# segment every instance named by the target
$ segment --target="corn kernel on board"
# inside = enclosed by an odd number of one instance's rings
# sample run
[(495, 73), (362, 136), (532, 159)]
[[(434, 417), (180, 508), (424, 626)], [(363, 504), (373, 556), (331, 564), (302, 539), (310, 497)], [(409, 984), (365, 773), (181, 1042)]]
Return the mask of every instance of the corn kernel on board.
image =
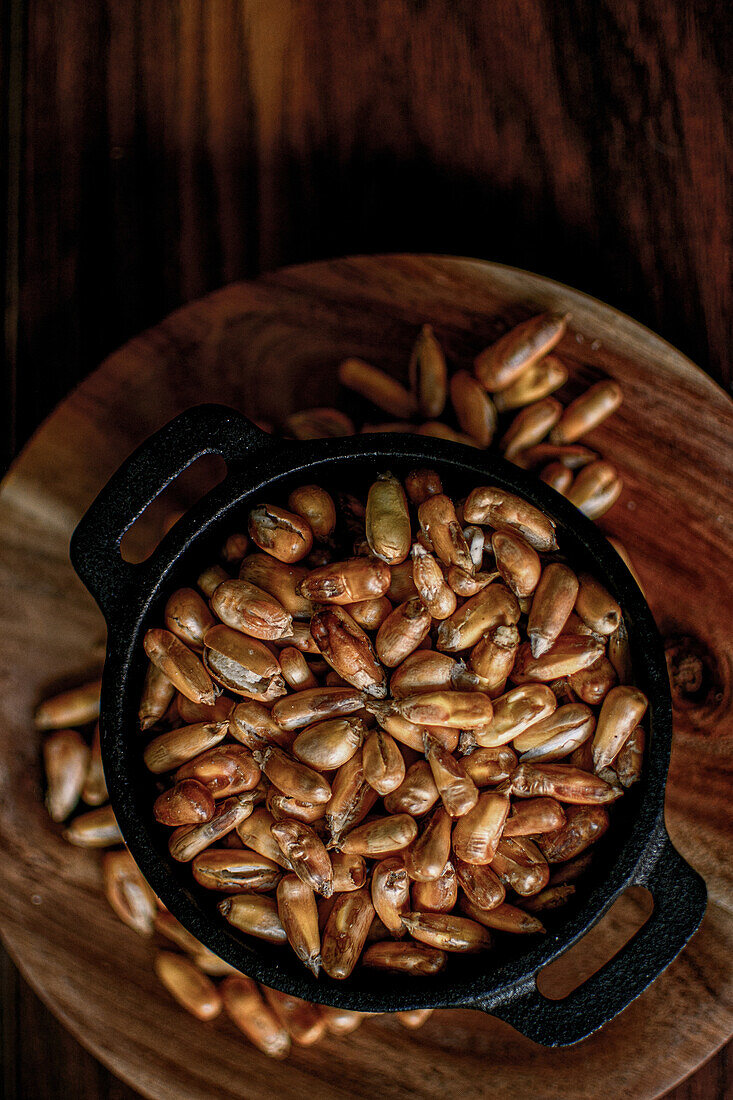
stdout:
[[(42, 998), (93, 1053), (144, 1095), (189, 1097), (300, 1095), (315, 1087), (323, 1097), (374, 1095), (485, 1095), (487, 1064), (495, 1092), (523, 1096), (542, 1081), (543, 1096), (594, 1096), (602, 1074), (611, 1095), (658, 1096), (692, 1071), (729, 1038), (733, 1027), (729, 785), (731, 736), (730, 600), (733, 406), (721, 390), (673, 348), (613, 310), (551, 281), (476, 261), (395, 256), (342, 260), (294, 268), (224, 290), (188, 306), (115, 353), (44, 424), (13, 466), (0, 492), (0, 576), (3, 626), (0, 835), (0, 864), (5, 888), (0, 899), (0, 928), (8, 948)], [(667, 799), (667, 821), (674, 844), (706, 878), (711, 899), (702, 928), (682, 955), (635, 1004), (598, 1034), (571, 1050), (542, 1050), (497, 1020), (470, 1011), (439, 1012), (418, 1032), (407, 1032), (392, 1020), (373, 1020), (348, 1039), (328, 1040), (274, 1065), (248, 1045), (232, 1025), (195, 1024), (162, 990), (152, 969), (150, 944), (122, 926), (103, 900), (99, 857), (67, 846), (43, 809), (38, 735), (32, 732), (31, 710), (50, 689), (91, 673), (90, 652), (102, 653), (104, 623), (68, 563), (68, 536), (100, 487), (137, 444), (182, 409), (204, 400), (220, 401), (275, 424), (302, 405), (344, 405), (335, 377), (339, 361), (354, 356), (379, 365), (406, 382), (410, 349), (422, 324), (431, 323), (454, 366), (470, 368), (474, 356), (511, 326), (542, 310), (571, 311), (571, 329), (557, 350), (570, 366), (570, 379), (558, 396), (565, 402), (607, 376), (621, 382), (625, 404), (587, 440), (624, 475), (624, 492), (601, 526), (627, 546), (667, 642), (676, 698), (676, 734)], [(620, 903), (582, 954), (546, 980), (560, 993), (595, 965), (644, 916), (644, 899), (632, 896)], [(191, 471), (129, 536), (130, 553), (143, 555), (172, 507), (184, 508), (215, 470)]]

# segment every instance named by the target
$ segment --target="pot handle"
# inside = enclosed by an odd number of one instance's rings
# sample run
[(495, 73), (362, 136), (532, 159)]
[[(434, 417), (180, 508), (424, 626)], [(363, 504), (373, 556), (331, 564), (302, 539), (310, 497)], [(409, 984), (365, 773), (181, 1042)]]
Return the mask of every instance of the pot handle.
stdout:
[(676, 957), (698, 928), (705, 910), (707, 893), (703, 879), (681, 858), (662, 828), (661, 847), (644, 870), (635, 877), (634, 884), (646, 886), (654, 898), (654, 910), (645, 924), (610, 961), (563, 1000), (553, 1001), (540, 994), (533, 976), (512, 1000), (499, 1005), (477, 1004), (473, 1006), (505, 1020), (527, 1037), (545, 1046), (569, 1046), (585, 1038), (609, 1021), (635, 1000)]
[(146, 563), (138, 565), (125, 562), (120, 553), (120, 544), (125, 533), (161, 492), (198, 458), (208, 454), (220, 455), (227, 463), (241, 461), (271, 447), (274, 439), (238, 412), (223, 405), (203, 404), (182, 413), (141, 444), (121, 466), (97, 496), (74, 531), (70, 546), (71, 561), (78, 575), (95, 599), (107, 620), (125, 603), (130, 588)]

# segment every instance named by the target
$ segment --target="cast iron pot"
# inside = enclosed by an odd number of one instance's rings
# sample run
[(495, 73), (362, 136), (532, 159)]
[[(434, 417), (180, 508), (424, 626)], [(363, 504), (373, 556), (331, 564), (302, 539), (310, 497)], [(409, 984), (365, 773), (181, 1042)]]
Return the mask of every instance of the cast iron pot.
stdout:
[[(634, 1000), (676, 956), (700, 924), (707, 896), (703, 881), (673, 849), (664, 826), (663, 803), (672, 734), (672, 712), (664, 654), (651, 614), (627, 567), (599, 531), (566, 500), (533, 477), (489, 453), (431, 438), (384, 434), (298, 442), (275, 440), (230, 408), (206, 404), (183, 413), (147, 441), (128, 459), (98, 496), (74, 533), (70, 550), (74, 567), (100, 606), (109, 629), (102, 689), (101, 745), (111, 802), (128, 848), (157, 895), (185, 927), (212, 951), (252, 978), (290, 994), (338, 1007), (374, 1012), (453, 1007), (476, 1008), (502, 1018), (534, 1040), (548, 1046), (573, 1044), (593, 1032)], [(589, 568), (621, 604), (629, 630), (635, 681), (649, 698), (649, 740), (642, 778), (613, 809), (613, 826), (600, 843), (606, 850), (566, 911), (543, 914), (547, 935), (527, 937), (497, 934), (494, 950), (476, 956), (451, 955), (446, 971), (432, 978), (410, 978), (357, 968), (346, 982), (313, 977), (288, 949), (240, 937), (215, 910), (217, 895), (196, 886), (189, 866), (175, 863), (167, 853), (168, 830), (154, 823), (155, 780), (144, 767), (137, 715), (146, 662), (142, 642), (147, 628), (162, 624), (165, 600), (177, 587), (192, 584), (200, 569), (214, 561), (226, 534), (245, 528), (247, 510), (258, 501), (280, 502), (295, 484), (313, 483), (359, 491), (387, 468), (399, 475), (426, 464), (439, 469), (447, 492), (462, 496), (473, 486), (491, 483), (521, 495), (555, 519), (561, 549), (578, 568)], [(563, 1001), (552, 1001), (539, 994), (535, 980), (539, 971), (584, 935), (628, 886), (643, 885), (653, 894), (654, 910), (646, 924), (612, 960)], [(223, 456), (228, 476), (173, 527), (147, 562), (131, 565), (120, 557), (121, 537), (156, 496), (196, 459), (209, 453)]]

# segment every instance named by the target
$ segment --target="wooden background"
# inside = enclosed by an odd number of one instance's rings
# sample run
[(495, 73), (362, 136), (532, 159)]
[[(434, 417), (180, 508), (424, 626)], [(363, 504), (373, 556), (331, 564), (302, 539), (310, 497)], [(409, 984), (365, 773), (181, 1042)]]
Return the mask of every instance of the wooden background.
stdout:
[[(7, 0), (1, 11), (0, 196), (8, 215), (0, 225), (4, 286), (0, 459), (8, 461), (54, 404), (109, 351), (183, 302), (225, 283), (288, 263), (345, 253), (408, 250), (474, 255), (526, 267), (577, 286), (634, 315), (685, 351), (719, 382), (730, 386), (730, 250), (733, 222), (729, 3), (718, 0), (370, 0)], [(130, 1100), (134, 1095), (86, 1055), (36, 1000), (5, 959), (1, 975), (5, 1098)], [(731, 1095), (733, 1075), (723, 1052), (671, 1095), (677, 1100), (720, 1100)]]

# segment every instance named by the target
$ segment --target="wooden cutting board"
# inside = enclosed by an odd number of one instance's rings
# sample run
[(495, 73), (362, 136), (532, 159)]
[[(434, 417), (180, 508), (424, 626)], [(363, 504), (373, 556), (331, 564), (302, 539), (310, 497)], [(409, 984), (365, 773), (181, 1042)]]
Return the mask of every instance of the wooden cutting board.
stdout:
[[(733, 403), (687, 359), (647, 330), (609, 308), (559, 284), (497, 265), (458, 259), (399, 256), (339, 260), (289, 269), (251, 283), (231, 286), (182, 309), (111, 356), (40, 428), (5, 479), (0, 496), (0, 870), (0, 927), (5, 943), (28, 981), (81, 1042), (114, 1072), (148, 1097), (205, 1100), (220, 1097), (381, 1097), (387, 1100), (420, 1096), (584, 1098), (597, 1096), (646, 1098), (661, 1095), (705, 1061), (733, 1033), (733, 948), (730, 784), (733, 737), (730, 580), (733, 570)], [(601, 1032), (570, 1050), (545, 1050), (479, 1011), (438, 1012), (415, 1034), (388, 1018), (371, 1020), (350, 1038), (296, 1051), (286, 1063), (272, 1063), (250, 1047), (228, 1023), (198, 1024), (168, 999), (151, 971), (152, 946), (121, 925), (101, 898), (99, 856), (67, 847), (45, 815), (33, 707), (49, 688), (84, 673), (101, 653), (104, 622), (67, 561), (68, 541), (74, 526), (103, 483), (138, 443), (178, 412), (201, 401), (220, 401), (274, 422), (294, 408), (335, 401), (335, 364), (346, 355), (357, 354), (403, 375), (417, 326), (430, 320), (454, 360), (462, 364), (511, 323), (545, 307), (573, 312), (573, 332), (561, 349), (573, 366), (568, 395), (600, 376), (611, 375), (623, 383), (624, 407), (591, 439), (622, 471), (627, 488), (603, 526), (627, 544), (669, 647), (678, 686), (676, 730), (666, 807), (669, 832), (680, 851), (705, 877), (711, 898), (703, 925), (686, 950), (643, 996)], [(626, 897), (554, 979), (558, 993), (606, 956), (644, 916), (644, 900)], [(153, 540), (163, 509), (189, 502), (194, 475), (142, 521), (131, 538), (138, 551)]]

